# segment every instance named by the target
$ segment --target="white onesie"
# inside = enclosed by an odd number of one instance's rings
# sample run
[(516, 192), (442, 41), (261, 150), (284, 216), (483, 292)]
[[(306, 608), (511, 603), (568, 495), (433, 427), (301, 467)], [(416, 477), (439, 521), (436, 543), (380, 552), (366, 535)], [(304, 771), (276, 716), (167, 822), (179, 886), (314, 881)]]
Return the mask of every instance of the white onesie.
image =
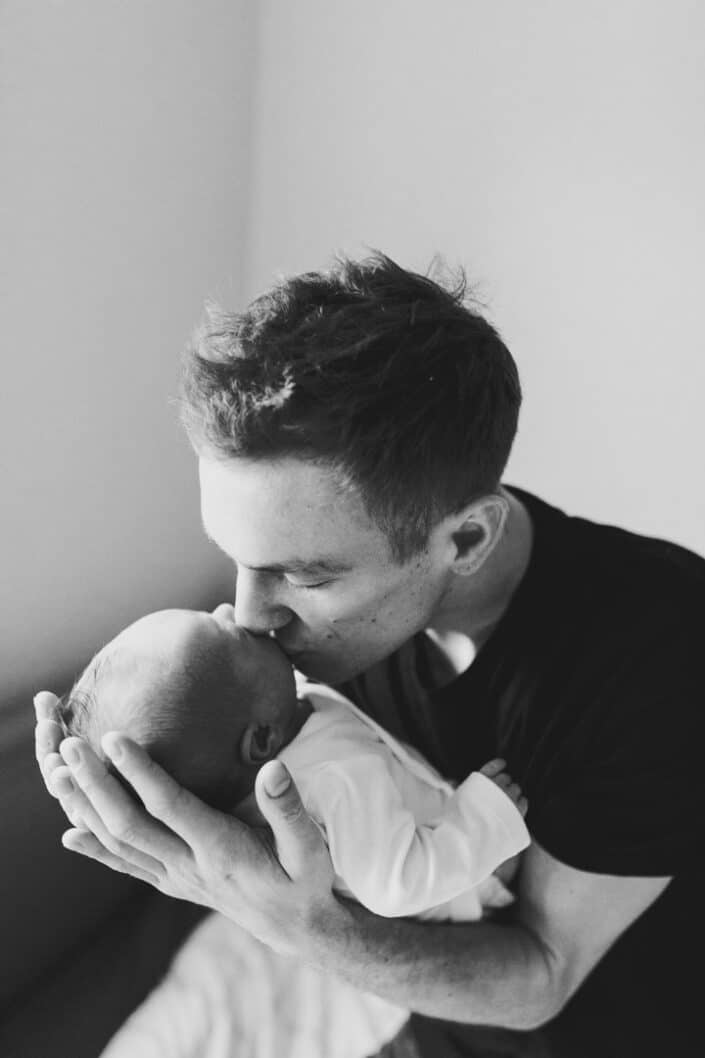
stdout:
[(336, 875), (335, 888), (380, 915), (469, 921), (481, 918), (484, 909), (504, 906), (513, 900), (512, 894), (491, 872), (531, 842), (523, 818), (512, 801), (490, 780), (476, 771), (455, 788), (414, 750), (398, 741), (346, 698), (326, 686), (299, 680), (297, 693), (308, 700), (314, 710), (294, 740), (278, 754), (293, 775), (306, 809), (324, 832)]

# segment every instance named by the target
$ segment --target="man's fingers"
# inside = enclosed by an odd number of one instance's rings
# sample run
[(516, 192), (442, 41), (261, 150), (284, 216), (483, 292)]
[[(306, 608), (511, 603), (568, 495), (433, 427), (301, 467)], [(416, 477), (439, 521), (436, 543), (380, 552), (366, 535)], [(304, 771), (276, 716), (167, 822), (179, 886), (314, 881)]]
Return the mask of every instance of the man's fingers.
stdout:
[(56, 711), (59, 701), (52, 692), (41, 691), (34, 698), (34, 705), (37, 722), (35, 728), (35, 756), (46, 787), (53, 796), (57, 796), (52, 789), (49, 780), (52, 773), (56, 767), (63, 763), (58, 754), (58, 748), (64, 736), (63, 729), (57, 721), (57, 715)]
[(158, 878), (162, 878), (165, 872), (164, 865), (150, 854), (124, 844), (110, 834), (97, 812), (82, 790), (74, 781), (69, 768), (64, 766), (53, 773), (51, 781), (66, 815), (73, 826), (81, 830), (88, 830), (109, 856), (131, 862), (134, 867)]
[[(74, 783), (79, 787), (99, 821), (100, 829), (122, 848), (150, 855), (160, 863), (174, 862), (186, 852), (183, 842), (147, 813), (108, 770), (89, 745), (80, 739), (73, 737), (65, 740), (61, 745), (61, 755), (70, 769)], [(83, 815), (85, 809), (81, 806), (78, 815)]]
[(64, 766), (64, 761), (58, 752), (52, 752), (37, 761), (47, 790), (52, 796), (61, 798), (62, 794), (58, 792), (53, 781), (54, 774), (57, 769)]
[(55, 754), (58, 760), (47, 778), (47, 788), (52, 795), (60, 800), (64, 812), (69, 816), (70, 802), (80, 793), (80, 789), (75, 785), (70, 771), (59, 754)]
[(51, 719), (39, 719), (35, 727), (35, 755), (37, 760), (41, 767), (44, 757), (53, 752), (58, 752), (58, 748), (64, 737), (63, 731), (60, 725)]
[(62, 836), (62, 843), (67, 850), (83, 855), (109, 867), (114, 870), (131, 876), (148, 883), (156, 888), (160, 888), (160, 881), (159, 877), (140, 866), (125, 860), (107, 851), (96, 837), (88, 831), (79, 828), (75, 828), (65, 832)]
[(271, 828), (274, 835), (278, 858), (283, 868), (291, 878), (298, 878), (310, 863), (312, 855), (318, 852), (324, 843), (320, 832), (304, 808), (295, 785), (284, 765), (278, 760), (265, 763), (258, 773), (255, 784), (255, 794), (258, 806)]
[(56, 711), (59, 704), (59, 700), (56, 695), (48, 691), (40, 691), (34, 697), (33, 702), (36, 716), (38, 721), (43, 720), (54, 720), (56, 716)]
[(85, 799), (79, 787), (74, 784), (70, 771), (59, 754), (53, 754), (50, 756), (58, 758), (51, 770), (45, 777), (45, 781), (48, 792), (59, 801), (60, 806), (69, 821), (75, 826), (80, 826), (81, 818), (77, 807), (79, 798)]

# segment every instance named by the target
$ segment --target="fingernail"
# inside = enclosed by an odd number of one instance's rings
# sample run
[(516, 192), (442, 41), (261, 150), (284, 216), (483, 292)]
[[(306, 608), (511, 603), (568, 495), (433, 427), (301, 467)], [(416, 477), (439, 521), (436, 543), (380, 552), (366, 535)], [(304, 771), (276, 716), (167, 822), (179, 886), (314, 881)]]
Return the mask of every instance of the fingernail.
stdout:
[(116, 763), (119, 762), (123, 755), (123, 747), (119, 737), (109, 733), (104, 735), (101, 741), (102, 748), (111, 760)]
[(50, 713), (45, 704), (43, 704), (38, 694), (34, 696), (33, 701), (34, 708), (37, 719), (46, 719), (50, 718)]
[(273, 798), (281, 796), (290, 786), (291, 779), (288, 773), (280, 763), (277, 763), (275, 767), (270, 768), (266, 777), (265, 786), (268, 795)]
[(74, 743), (63, 743), (60, 748), (61, 755), (66, 763), (70, 765), (76, 766), (80, 764), (81, 758), (80, 754)]
[(47, 783), (51, 792), (58, 797), (66, 797), (74, 792), (74, 785), (68, 772), (64, 769), (63, 773), (61, 772), (54, 772), (48, 776)]

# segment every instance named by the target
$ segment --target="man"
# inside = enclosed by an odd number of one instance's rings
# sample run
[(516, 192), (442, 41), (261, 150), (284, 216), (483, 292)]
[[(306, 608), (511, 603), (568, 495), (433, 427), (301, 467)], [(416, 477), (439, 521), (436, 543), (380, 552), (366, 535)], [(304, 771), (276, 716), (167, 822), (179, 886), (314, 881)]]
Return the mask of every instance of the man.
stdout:
[(257, 796), (276, 843), (207, 808), (173, 783), (140, 749), (118, 734), (106, 735), (104, 747), (152, 814), (139, 810), (84, 743), (60, 740), (48, 692), (38, 698), (37, 753), (48, 785), (76, 827), (63, 837), (67, 847), (150, 882), (165, 892), (219, 909), (269, 944), (417, 1012), (390, 1054), (617, 1056), (700, 1052), (697, 996), (684, 946), (699, 953), (704, 935), (695, 903), (703, 877), (703, 794), (698, 775), (703, 706), (695, 642), (705, 599), (705, 562), (681, 548), (567, 516), (524, 491), (500, 485), (516, 428), (521, 393), (514, 362), (492, 326), (465, 305), (463, 288), (450, 291), (377, 255), (363, 262), (342, 261), (330, 273), (302, 275), (282, 283), (235, 317), (212, 310), (186, 360), (183, 419), (199, 459), (204, 527), (237, 566), (236, 620), (254, 632), (273, 634), (300, 671), (341, 686), (384, 725), (418, 747), (448, 776), (459, 780), (484, 760), (501, 755), (528, 796), (532, 845), (522, 859), (513, 914), (481, 923), (452, 925), (380, 919), (331, 895), (331, 860), (281, 764), (273, 761), (259, 772)]

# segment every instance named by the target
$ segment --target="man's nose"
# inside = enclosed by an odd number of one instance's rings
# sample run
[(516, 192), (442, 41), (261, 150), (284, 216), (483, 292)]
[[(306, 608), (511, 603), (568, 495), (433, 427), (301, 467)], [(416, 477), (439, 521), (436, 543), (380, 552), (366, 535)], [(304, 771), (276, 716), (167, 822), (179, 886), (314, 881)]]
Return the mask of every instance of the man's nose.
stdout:
[(286, 607), (278, 597), (278, 579), (275, 574), (240, 567), (237, 572), (234, 614), (236, 623), (255, 633), (264, 633), (287, 625), (292, 617), (292, 611)]

